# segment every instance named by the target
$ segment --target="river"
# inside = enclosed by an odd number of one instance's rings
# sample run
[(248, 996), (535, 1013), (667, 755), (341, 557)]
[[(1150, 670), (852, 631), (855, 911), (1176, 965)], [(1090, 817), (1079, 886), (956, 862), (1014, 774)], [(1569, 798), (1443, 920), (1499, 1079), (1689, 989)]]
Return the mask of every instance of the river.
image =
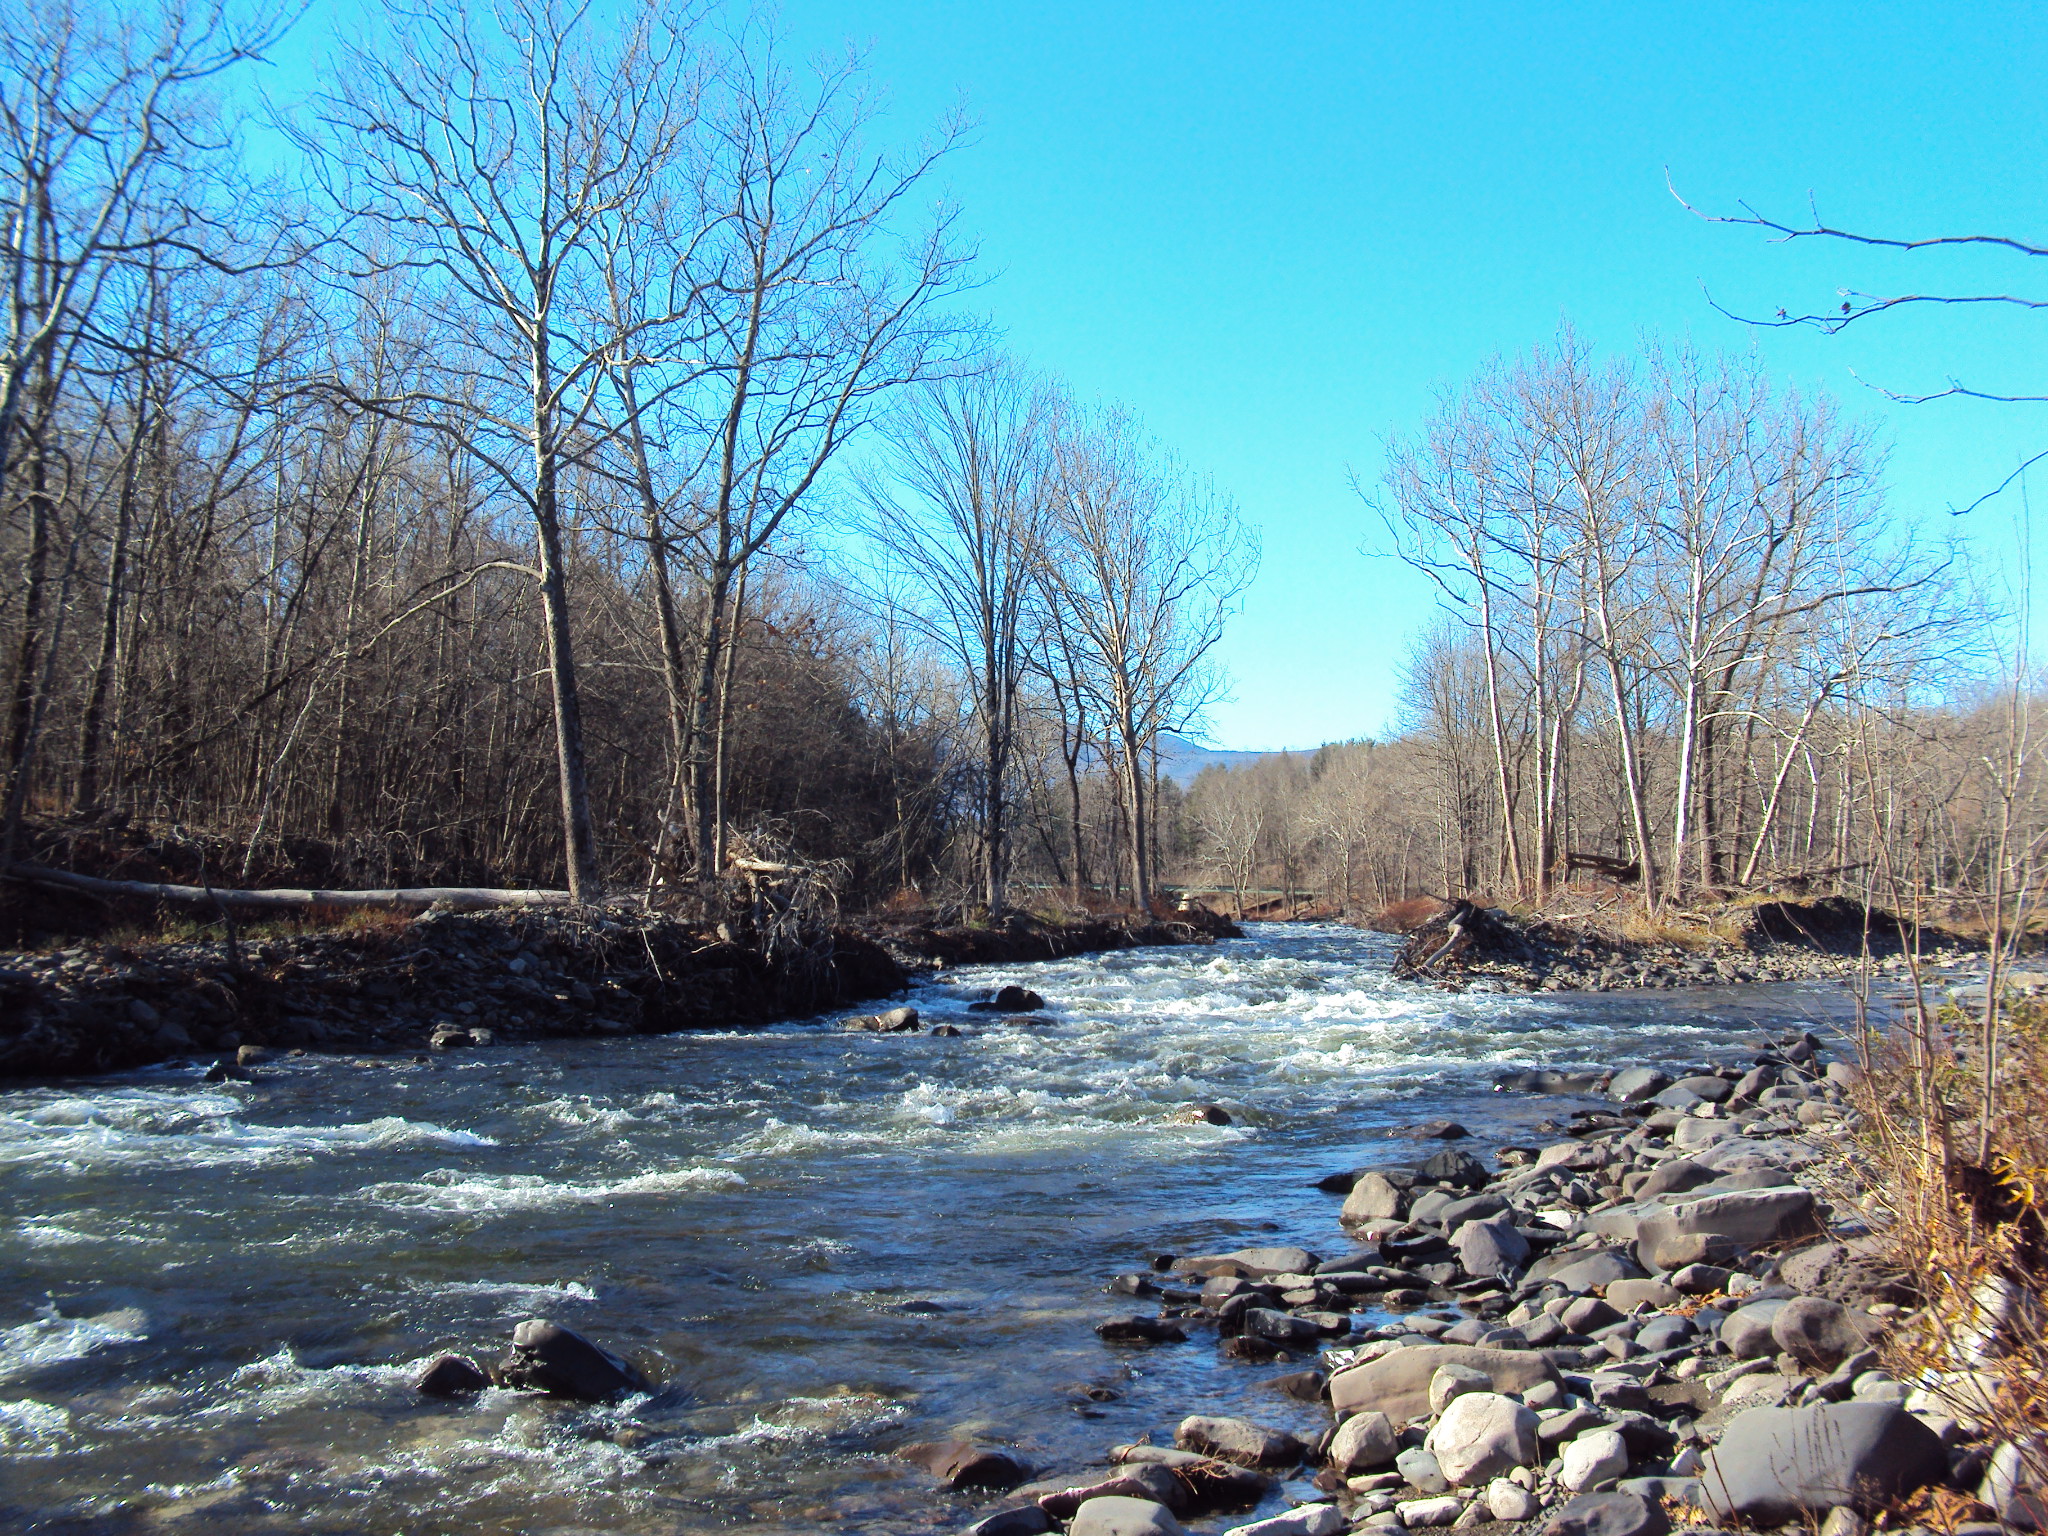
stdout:
[[(1219, 1359), (1212, 1338), (1139, 1352), (1102, 1346), (1090, 1325), (1134, 1306), (1103, 1293), (1105, 1279), (1150, 1257), (1279, 1242), (1344, 1251), (1321, 1173), (1426, 1151), (1404, 1128), (1448, 1114), (1491, 1145), (1577, 1103), (1489, 1092), (1503, 1068), (1726, 1060), (1757, 1047), (1762, 1029), (1845, 1017), (1842, 990), (1821, 985), (1553, 996), (1449, 995), (1388, 978), (1394, 940), (1335, 926), (1253, 925), (1240, 941), (951, 972), (910, 999), (962, 1037), (846, 1034), (826, 1019), (747, 1031), (516, 1046), (429, 1059), (306, 1057), (263, 1070), (259, 1083), (207, 1085), (192, 1066), (0, 1092), (0, 1528), (44, 1532), (542, 1535), (954, 1531), (976, 1516), (888, 1453), (908, 1441), (971, 1434), (1066, 1470), (1194, 1411), (1244, 1411), (1276, 1425), (1311, 1428), (1319, 1414), (1260, 1385), (1282, 1369)], [(449, 1347), (496, 1359), (517, 1319), (550, 1316), (638, 1360), (667, 1385), (658, 1395), (594, 1409), (494, 1392), (455, 1405), (420, 1400), (408, 1383), (422, 1361)], [(965, 1003), (1008, 980), (1038, 988), (1051, 1004), (1042, 1024), (998, 1027)], [(1168, 1124), (1195, 1101), (1226, 1105), (1231, 1126)]]

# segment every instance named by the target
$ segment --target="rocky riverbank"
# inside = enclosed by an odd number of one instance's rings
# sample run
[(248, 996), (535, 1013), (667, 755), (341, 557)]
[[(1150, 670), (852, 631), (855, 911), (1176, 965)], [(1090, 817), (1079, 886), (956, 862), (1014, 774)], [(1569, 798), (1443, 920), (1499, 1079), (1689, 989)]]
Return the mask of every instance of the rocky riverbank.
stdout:
[(1397, 904), (1365, 925), (1407, 937), (1394, 974), (1453, 990), (1508, 991), (1604, 991), (1851, 978), (1868, 963), (1881, 974), (1903, 974), (1906, 948), (1916, 941), (1923, 964), (1950, 965), (1982, 953), (1982, 944), (1930, 926), (1919, 927), (1844, 897), (1778, 901), (1726, 907), (1699, 914), (1696, 924), (1672, 927), (1684, 937), (1631, 938), (1606, 917), (1554, 914), (1521, 915), (1464, 901), (1452, 903), (1423, 899)]
[(626, 1035), (766, 1023), (899, 993), (916, 973), (964, 963), (1005, 963), (1140, 945), (1203, 942), (1236, 930), (1203, 914), (1171, 923), (1102, 918), (1062, 924), (1023, 916), (995, 927), (953, 927), (908, 917), (836, 926), (790, 952), (655, 913), (610, 907), (395, 915), (250, 942), (77, 943), (64, 948), (0, 954), (0, 1078), (90, 1074), (183, 1058), (215, 1058), (220, 1075), (239, 1073), (269, 1052), (291, 1050), (368, 1053), (474, 1048), (524, 1039)]
[[(1175, 1536), (1196, 1520), (1235, 1536), (1317, 1536), (1441, 1527), (1563, 1536), (1662, 1536), (1671, 1529), (1770, 1528), (1861, 1536), (1873, 1527), (1971, 1533), (2043, 1528), (2048, 1507), (2036, 1470), (1987, 1428), (1999, 1325), (1951, 1345), (1933, 1368), (1906, 1346), (1921, 1323), (1918, 1298), (1861, 1208), (1855, 1181), (1858, 1069), (1797, 1034), (1748, 1061), (1703, 1064), (1676, 1077), (1641, 1067), (1587, 1082), (1526, 1073), (1502, 1084), (1507, 1091), (1572, 1091), (1598, 1096), (1565, 1116), (1552, 1143), (1465, 1151), (1459, 1126), (1437, 1125), (1444, 1149), (1422, 1160), (1326, 1175), (1345, 1243), (1330, 1256), (1290, 1247), (1156, 1257), (1108, 1282), (1111, 1292), (1149, 1305), (1096, 1328), (1111, 1350), (1211, 1348), (1330, 1413), (1327, 1429), (1308, 1439), (1194, 1404), (1154, 1442), (1107, 1447), (1098, 1466), (1036, 1473), (1005, 1449), (962, 1443), (906, 1451), (952, 1489), (1010, 1493), (968, 1536)], [(1913, 1356), (1912, 1380), (1887, 1367)]]

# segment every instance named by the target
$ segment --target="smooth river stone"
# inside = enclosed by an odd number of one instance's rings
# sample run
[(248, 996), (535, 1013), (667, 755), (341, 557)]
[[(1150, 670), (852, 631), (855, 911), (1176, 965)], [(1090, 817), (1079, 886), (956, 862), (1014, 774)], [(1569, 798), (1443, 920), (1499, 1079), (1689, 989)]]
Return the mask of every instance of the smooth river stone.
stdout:
[(1472, 1346), (1426, 1344), (1409, 1346), (1337, 1372), (1330, 1379), (1330, 1402), (1334, 1413), (1378, 1411), (1398, 1426), (1430, 1415), (1429, 1389), (1436, 1371), (1447, 1364), (1467, 1365), (1485, 1373), (1496, 1393), (1520, 1393), (1544, 1381), (1563, 1384), (1554, 1367), (1538, 1353)]

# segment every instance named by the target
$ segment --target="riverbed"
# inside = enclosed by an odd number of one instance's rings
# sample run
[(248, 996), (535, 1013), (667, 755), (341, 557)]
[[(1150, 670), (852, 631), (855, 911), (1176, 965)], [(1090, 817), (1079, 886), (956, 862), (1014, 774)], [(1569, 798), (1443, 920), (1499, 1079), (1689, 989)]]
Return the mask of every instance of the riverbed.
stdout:
[[(1342, 927), (1264, 924), (1224, 943), (949, 972), (908, 1000), (961, 1036), (848, 1034), (830, 1018), (759, 1029), (448, 1052), (430, 1059), (308, 1056), (262, 1069), (259, 1082), (207, 1084), (196, 1065), (0, 1091), (0, 1528), (67, 1533), (468, 1533), (943, 1532), (969, 1524), (978, 1509), (890, 1455), (902, 1443), (961, 1435), (1005, 1444), (1053, 1471), (1084, 1467), (1113, 1442), (1170, 1433), (1186, 1412), (1243, 1412), (1280, 1427), (1315, 1428), (1322, 1414), (1262, 1385), (1288, 1367), (1220, 1360), (1213, 1336), (1143, 1351), (1103, 1346), (1091, 1325), (1134, 1308), (1103, 1292), (1104, 1279), (1159, 1255), (1283, 1242), (1338, 1253), (1337, 1197), (1313, 1188), (1322, 1173), (1426, 1153), (1411, 1128), (1442, 1116), (1469, 1126), (1482, 1153), (1581, 1102), (1491, 1092), (1505, 1069), (1734, 1060), (1774, 1028), (1846, 1021), (1848, 994), (1827, 983), (1577, 995), (1447, 994), (1387, 977), (1397, 940)], [(523, 1317), (549, 1316), (635, 1359), (664, 1390), (595, 1409), (496, 1392), (452, 1404), (419, 1399), (408, 1383), (423, 1361), (448, 1348), (493, 1360)], [(1011, 980), (1039, 990), (1050, 1007), (1031, 1024), (999, 1024), (965, 1005)], [(1223, 1105), (1231, 1125), (1171, 1123), (1194, 1103)]]

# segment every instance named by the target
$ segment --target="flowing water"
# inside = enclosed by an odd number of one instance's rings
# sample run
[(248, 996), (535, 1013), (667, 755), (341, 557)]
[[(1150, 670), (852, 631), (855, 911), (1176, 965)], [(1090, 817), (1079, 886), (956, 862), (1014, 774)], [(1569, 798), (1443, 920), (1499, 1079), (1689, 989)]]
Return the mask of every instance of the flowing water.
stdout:
[[(1728, 1059), (1756, 1046), (1761, 1029), (1842, 1018), (1844, 994), (1824, 985), (1573, 996), (1447, 995), (1387, 978), (1394, 940), (1338, 927), (1258, 925), (1241, 941), (956, 972), (913, 997), (930, 1022), (954, 1018), (962, 1038), (845, 1034), (825, 1020), (740, 1032), (530, 1045), (430, 1059), (303, 1058), (263, 1072), (260, 1083), (207, 1085), (193, 1066), (0, 1093), (0, 1529), (57, 1532), (558, 1533), (949, 1531), (975, 1517), (889, 1453), (905, 1442), (964, 1434), (1015, 1445), (1041, 1466), (1070, 1470), (1199, 1408), (1307, 1427), (1315, 1413), (1260, 1385), (1282, 1368), (1219, 1360), (1212, 1338), (1139, 1352), (1103, 1347), (1090, 1325), (1134, 1305), (1103, 1294), (1103, 1280), (1154, 1255), (1283, 1242), (1338, 1253), (1337, 1199), (1312, 1187), (1323, 1172), (1417, 1154), (1404, 1128), (1447, 1114), (1494, 1142), (1574, 1103), (1488, 1092), (1503, 1068)], [(547, 1315), (639, 1360), (667, 1385), (658, 1395), (592, 1408), (495, 1392), (451, 1405), (417, 1398), (408, 1378), (443, 1348), (495, 1358), (518, 1318)], [(1000, 1026), (965, 1003), (1012, 979), (1039, 989), (1052, 1005), (1040, 1024)], [(1227, 1106), (1229, 1127), (1168, 1123), (1195, 1101)]]

